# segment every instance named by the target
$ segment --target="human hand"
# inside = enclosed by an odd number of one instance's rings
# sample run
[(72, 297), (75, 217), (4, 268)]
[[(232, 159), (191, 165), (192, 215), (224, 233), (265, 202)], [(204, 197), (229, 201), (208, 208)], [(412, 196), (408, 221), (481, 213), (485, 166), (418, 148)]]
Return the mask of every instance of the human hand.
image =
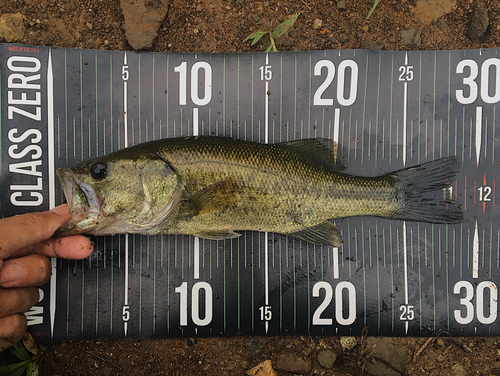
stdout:
[(51, 238), (57, 228), (69, 221), (71, 217), (68, 206), (64, 204), (46, 212), (30, 213), (8, 218), (0, 219), (0, 352), (18, 342), (26, 330), (27, 322), (24, 312), (28, 311), (30, 307), (37, 303), (39, 298), (38, 287), (49, 281), (51, 274), (51, 265), (48, 257), (58, 257), (70, 259), (80, 259), (89, 256), (93, 250), (93, 245), (87, 237), (79, 235), (56, 239)]

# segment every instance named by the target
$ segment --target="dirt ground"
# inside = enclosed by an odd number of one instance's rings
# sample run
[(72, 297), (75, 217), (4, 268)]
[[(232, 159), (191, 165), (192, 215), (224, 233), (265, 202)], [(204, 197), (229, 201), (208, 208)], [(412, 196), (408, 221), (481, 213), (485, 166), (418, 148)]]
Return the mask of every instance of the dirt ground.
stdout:
[[(172, 1), (167, 15), (150, 50), (176, 52), (235, 52), (258, 51), (269, 43), (266, 37), (254, 46), (242, 42), (247, 35), (258, 30), (270, 30), (293, 14), (300, 12), (300, 16), (292, 29), (277, 41), (278, 50), (300, 50), (374, 48), (389, 50), (425, 50), (491, 48), (500, 46), (500, 0), (417, 1), (413, 0), (381, 0), (372, 16), (367, 20), (367, 15), (374, 2), (370, 0), (308, 0), (295, 1), (279, 0), (255, 1), (233, 0), (192, 0), (188, 1)], [(311, 374), (330, 375), (361, 375), (373, 363), (365, 341), (360, 337), (355, 348), (349, 351), (342, 349), (338, 338), (308, 337), (281, 337), (263, 338), (233, 337), (222, 338), (63, 342), (43, 346), (44, 352), (40, 369), (44, 375), (244, 375), (248, 370), (267, 359), (275, 362), (285, 350), (312, 364)], [(119, 0), (1, 0), (0, 13), (22, 13), (26, 30), (22, 43), (48, 46), (116, 50), (131, 50), (122, 28), (124, 23)], [(395, 338), (396, 347), (404, 349), (408, 357), (406, 375), (500, 375), (500, 342), (495, 338), (439, 338), (426, 342), (427, 338)], [(474, 42), (469, 35), (469, 28), (478, 5), (488, 9), (489, 26), (485, 34)], [(321, 367), (317, 355), (324, 349), (330, 349), (338, 356), (332, 369)], [(434, 20), (432, 7), (435, 2), (451, 4), (448, 14), (435, 10)], [(408, 30), (412, 33), (409, 40), (403, 37)], [(280, 376), (290, 373), (277, 371)]]

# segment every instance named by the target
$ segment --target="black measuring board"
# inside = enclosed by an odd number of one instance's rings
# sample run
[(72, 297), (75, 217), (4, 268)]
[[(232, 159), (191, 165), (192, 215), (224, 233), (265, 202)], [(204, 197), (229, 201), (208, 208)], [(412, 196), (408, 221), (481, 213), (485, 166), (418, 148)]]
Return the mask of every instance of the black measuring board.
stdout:
[(234, 240), (212, 241), (186, 236), (156, 236), (122, 235), (93, 238), (96, 250), (87, 260), (52, 260), (53, 277), (41, 290), (41, 301), (27, 313), (30, 331), (41, 340), (239, 335), (358, 335), (366, 325), (369, 335), (411, 336), (450, 335), (500, 335), (497, 298), (500, 273), (500, 211), (496, 203), (496, 180), (500, 171), (498, 143), (500, 110), (500, 58), (498, 49), (455, 51), (388, 51), (342, 50), (303, 52), (227, 54), (191, 54), (82, 50), (0, 44), (1, 144), (0, 200), (2, 217), (58, 206), (63, 199), (55, 168), (72, 166), (82, 161), (149, 140), (192, 135), (215, 135), (268, 143), (319, 137), (336, 141), (347, 164), (346, 174), (373, 176), (456, 154), (461, 166), (455, 182), (442, 195), (454, 199), (466, 214), (460, 225), (441, 225), (363, 217), (334, 219), (345, 240), (340, 248), (319, 247), (272, 233), (247, 232)]

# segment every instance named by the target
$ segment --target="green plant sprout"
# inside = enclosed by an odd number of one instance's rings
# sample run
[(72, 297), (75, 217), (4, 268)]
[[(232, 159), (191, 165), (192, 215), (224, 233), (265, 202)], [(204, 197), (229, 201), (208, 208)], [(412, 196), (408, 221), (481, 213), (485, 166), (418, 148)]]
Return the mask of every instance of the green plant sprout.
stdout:
[(280, 37), (290, 29), (293, 25), (297, 19), (300, 13), (295, 14), (295, 15), (281, 23), (271, 32), (267, 31), (258, 31), (251, 34), (246, 37), (243, 41), (244, 42), (252, 39), (251, 46), (255, 45), (264, 35), (269, 34), (270, 41), (270, 45), (265, 52), (271, 51), (276, 52), (278, 51), (275, 44), (275, 40)]
[(380, 0), (375, 0), (373, 5), (368, 14), (366, 18), (367, 19), (372, 15), (376, 8)]
[(20, 362), (3, 366), (0, 367), (0, 375), (19, 376), (23, 375), (25, 371), (27, 376), (39, 376), (39, 368), (37, 362), (39, 356), (35, 356), (31, 357), (30, 355), (23, 345), (19, 342), (10, 348), (10, 351)]

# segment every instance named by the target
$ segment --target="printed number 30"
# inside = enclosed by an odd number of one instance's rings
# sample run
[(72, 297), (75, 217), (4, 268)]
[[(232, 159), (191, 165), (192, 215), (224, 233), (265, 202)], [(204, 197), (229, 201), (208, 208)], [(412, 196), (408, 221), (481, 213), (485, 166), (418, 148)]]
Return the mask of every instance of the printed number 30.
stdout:
[[(476, 315), (479, 322), (483, 324), (491, 324), (496, 321), (497, 316), (498, 296), (498, 289), (495, 283), (488, 281), (483, 281), (477, 285), (476, 292)], [(465, 309), (465, 316), (462, 316), (462, 310), (458, 309), (454, 310), (454, 317), (459, 324), (467, 324), (471, 323), (474, 317), (474, 305), (472, 301), (474, 297), (474, 286), (469, 281), (458, 281), (454, 287), (454, 294), (461, 294), (462, 289), (465, 289), (465, 296), (460, 299), (460, 303)], [(485, 317), (484, 296), (484, 291), (489, 289), (489, 315)]]

